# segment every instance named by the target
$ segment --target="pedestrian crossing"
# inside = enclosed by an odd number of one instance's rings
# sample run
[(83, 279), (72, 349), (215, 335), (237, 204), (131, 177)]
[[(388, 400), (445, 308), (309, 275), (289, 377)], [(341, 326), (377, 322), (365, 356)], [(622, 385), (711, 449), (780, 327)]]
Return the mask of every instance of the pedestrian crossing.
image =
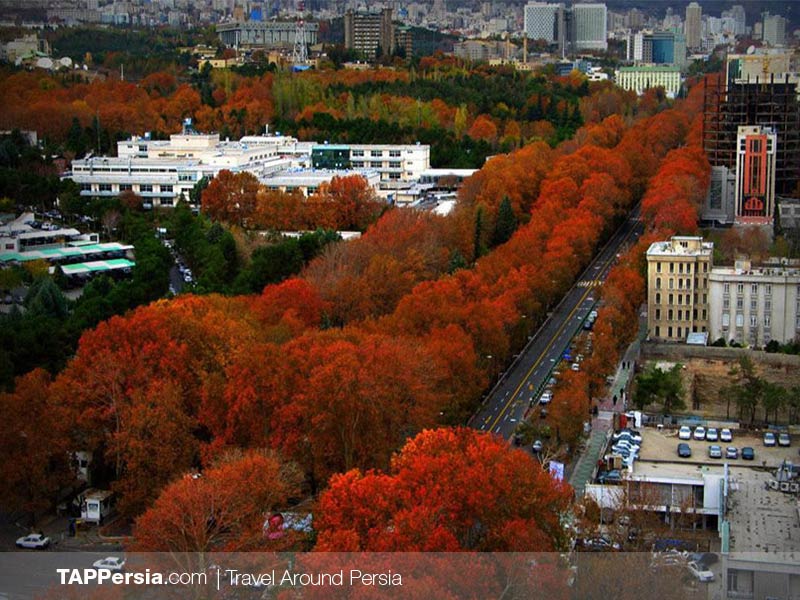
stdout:
[(586, 288), (591, 287), (598, 287), (603, 285), (603, 280), (596, 279), (598, 280), (582, 280), (577, 283), (578, 287)]

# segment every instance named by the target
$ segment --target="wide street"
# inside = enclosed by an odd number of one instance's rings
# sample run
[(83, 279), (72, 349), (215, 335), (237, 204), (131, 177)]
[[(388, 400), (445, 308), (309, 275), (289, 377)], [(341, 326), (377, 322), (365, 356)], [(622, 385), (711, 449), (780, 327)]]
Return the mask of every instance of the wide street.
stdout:
[[(570, 342), (598, 301), (598, 288), (606, 278), (617, 257), (627, 244), (642, 232), (638, 210), (634, 210), (582, 274), (545, 321), (491, 391), (476, 414), (470, 419), (469, 426), (480, 430), (490, 431), (506, 439), (510, 439), (533, 401), (537, 419), (539, 397), (563, 353), (569, 346)], [(559, 402), (556, 394), (552, 402)]]

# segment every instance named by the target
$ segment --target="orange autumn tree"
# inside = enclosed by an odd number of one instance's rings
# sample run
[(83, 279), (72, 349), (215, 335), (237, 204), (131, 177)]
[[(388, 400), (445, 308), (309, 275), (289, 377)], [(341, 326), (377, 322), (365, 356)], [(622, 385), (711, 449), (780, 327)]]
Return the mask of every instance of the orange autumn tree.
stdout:
[(273, 453), (255, 450), (244, 453), (234, 453), (225, 457), (215, 466), (207, 470), (199, 478), (188, 475), (176, 480), (166, 487), (151, 507), (134, 522), (132, 550), (144, 552), (170, 551), (176, 552), (240, 551), (258, 547), (264, 543), (263, 524), (269, 512), (286, 506), (288, 500), (299, 492), (300, 478), (297, 470)]
[(321, 495), (315, 515), (315, 526), (318, 532), (317, 551), (552, 551), (563, 547), (566, 540), (560, 517), (569, 505), (572, 490), (555, 480), (530, 456), (518, 450), (510, 449), (506, 442), (490, 435), (465, 428), (426, 430), (408, 442), (394, 459), (388, 473), (354, 471), (332, 477), (329, 488)]
[(256, 177), (248, 172), (233, 173), (228, 170), (221, 170), (202, 193), (201, 202), (201, 208), (211, 219), (231, 224), (246, 225), (253, 216), (256, 210), (258, 193), (260, 186)]
[(0, 502), (7, 510), (25, 512), (31, 524), (35, 524), (37, 513), (53, 506), (62, 489), (73, 482), (75, 477), (74, 465), (70, 464), (69, 452), (75, 449), (70, 442), (69, 427), (64, 408), (50, 392), (50, 375), (42, 369), (37, 369), (17, 379), (14, 393), (0, 393), (0, 412), (3, 416), (4, 432), (0, 439), (0, 477), (3, 481)]

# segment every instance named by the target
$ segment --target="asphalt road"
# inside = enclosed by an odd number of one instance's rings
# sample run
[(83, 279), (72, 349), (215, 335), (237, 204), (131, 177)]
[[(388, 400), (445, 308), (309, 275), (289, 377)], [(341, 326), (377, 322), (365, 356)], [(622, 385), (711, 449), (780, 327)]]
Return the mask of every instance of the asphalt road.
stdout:
[[(470, 419), (469, 426), (484, 431), (489, 431), (510, 440), (533, 400), (537, 419), (539, 397), (559, 360), (588, 315), (597, 303), (597, 289), (605, 279), (617, 256), (629, 242), (641, 233), (641, 225), (637, 210), (631, 214), (597, 255), (528, 343), (491, 391), (476, 414)], [(559, 402), (556, 394), (552, 402)]]

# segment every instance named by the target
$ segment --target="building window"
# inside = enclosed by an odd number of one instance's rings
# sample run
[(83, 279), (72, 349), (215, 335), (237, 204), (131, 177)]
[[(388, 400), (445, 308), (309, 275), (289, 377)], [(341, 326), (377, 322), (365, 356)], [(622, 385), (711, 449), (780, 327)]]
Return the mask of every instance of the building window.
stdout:
[(765, 315), (764, 318), (764, 327), (766, 328), (770, 328), (771, 326), (771, 316), (769, 315)]
[(669, 280), (669, 289), (674, 289), (674, 281), (671, 277)]
[(724, 294), (729, 294), (730, 292), (730, 284), (728, 283), (724, 283), (723, 290)]
[(382, 163), (378, 161), (371, 161), (370, 164), (371, 168), (375, 168), (378, 169), (382, 167)]
[(753, 283), (752, 285), (751, 283), (751, 294), (756, 295), (758, 294), (758, 285), (757, 283)]
[(743, 299), (742, 297), (738, 297), (737, 300), (737, 310), (743, 310)]
[(743, 294), (743, 283), (738, 283), (737, 286), (737, 293), (739, 294)]
[(675, 270), (674, 266), (675, 267), (674, 263), (670, 263), (669, 265), (670, 267), (669, 272), (674, 274)]
[(683, 268), (683, 263), (679, 263), (678, 267), (678, 271), (681, 275), (682, 274), (684, 269)]
[(771, 296), (771, 291), (772, 287), (771, 284), (766, 284), (765, 287), (765, 295), (767, 296)]
[(120, 184), (119, 187), (120, 192), (127, 191), (131, 191), (132, 189), (132, 185), (130, 184)]
[(707, 311), (708, 310), (704, 309), (702, 311), (702, 320), (706, 320), (707, 318)]
[(668, 337), (671, 338), (673, 337), (673, 329), (670, 325), (668, 328)]
[(730, 299), (727, 297), (726, 296), (723, 300), (723, 309), (727, 311), (730, 307)]
[(703, 263), (703, 273), (707, 273), (708, 271), (708, 263)]
[(730, 316), (727, 312), (722, 315), (722, 327), (724, 328), (728, 328), (730, 323)]
[(351, 154), (352, 154), (353, 157), (363, 157), (364, 155), (364, 151), (362, 150), (353, 150)]
[(373, 157), (381, 157), (383, 156), (383, 152), (379, 150), (373, 150), (370, 152), (370, 156)]
[(661, 327), (657, 326), (655, 328), (655, 337), (660, 337), (660, 328)]
[[(661, 273), (662, 271), (662, 263), (658, 262), (657, 264), (656, 262), (656, 271), (657, 273)], [(800, 287), (799, 285), (798, 287)]]
[(656, 278), (656, 289), (661, 289), (661, 278)]
[(669, 305), (673, 305), (674, 303), (674, 296), (671, 292), (668, 296), (668, 303)]
[(401, 152), (398, 150), (392, 150), (390, 151), (389, 152), (389, 156), (394, 158), (395, 157), (399, 157), (401, 156)]
[(668, 320), (671, 321), (673, 320), (673, 311), (674, 310), (670, 309), (668, 311)]
[(757, 298), (753, 297), (751, 297), (750, 304), (750, 310), (754, 312), (757, 310)]
[(661, 309), (658, 309), (658, 307), (655, 311), (655, 320), (660, 320), (661, 318)]
[(146, 193), (154, 191), (153, 190), (153, 186), (148, 184), (149, 185), (140, 185), (140, 192)]
[(401, 163), (398, 161), (390, 161), (389, 163), (389, 167), (392, 168), (401, 168)]
[(681, 327), (677, 327), (677, 337), (680, 338), (682, 337), (682, 329)]
[(100, 192), (111, 192), (111, 184), (99, 184), (99, 188), (98, 188)]
[(764, 306), (764, 310), (766, 313), (770, 313), (772, 309), (771, 303), (771, 299), (766, 299), (765, 302)]
[(678, 310), (677, 313), (677, 319), (678, 321), (682, 320), (683, 316), (683, 314), (681, 310)]
[(656, 293), (655, 298), (655, 303), (657, 304), (661, 304), (661, 295), (660, 293)]
[(677, 295), (678, 305), (682, 305), (683, 294), (679, 294)]
[(173, 191), (173, 186), (171, 185), (161, 185), (160, 188), (161, 192), (167, 192), (172, 193)]
[(736, 316), (736, 327), (738, 328), (742, 328), (744, 324), (744, 320), (743, 315), (742, 313), (737, 313)]
[(750, 315), (750, 326), (751, 328), (755, 328), (757, 324), (757, 319), (756, 315)]
[(363, 168), (364, 166), (364, 162), (362, 161), (353, 161), (352, 165), (353, 165), (354, 168)]

